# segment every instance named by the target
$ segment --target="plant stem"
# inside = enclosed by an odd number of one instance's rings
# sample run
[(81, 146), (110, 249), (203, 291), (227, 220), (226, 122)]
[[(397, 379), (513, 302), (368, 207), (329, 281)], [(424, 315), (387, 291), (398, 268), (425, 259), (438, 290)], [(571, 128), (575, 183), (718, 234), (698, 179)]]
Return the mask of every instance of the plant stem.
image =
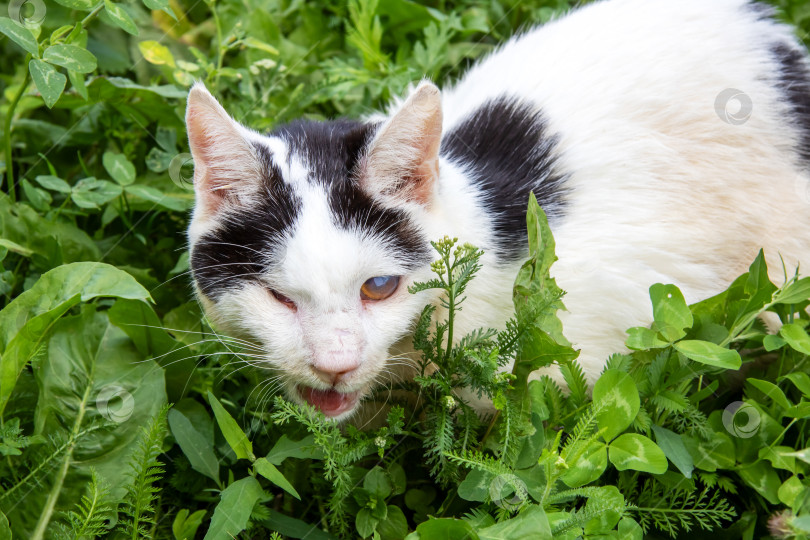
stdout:
[(30, 78), (30, 73), (28, 69), (28, 64), (31, 58), (29, 53), (25, 58), (25, 76), (21, 85), (17, 93), (10, 104), (6, 115), (4, 128), (5, 146), (5, 158), (6, 174), (7, 190), (12, 203), (16, 202), (16, 186), (14, 176), (12, 150), (12, 140), (11, 136), (12, 122), (16, 108), (26, 89)]
[(456, 287), (453, 278), (453, 273), (454, 267), (450, 262), (450, 253), (448, 248), (448, 252), (445, 259), (448, 275), (448, 285), (447, 289), (448, 295), (448, 323), (447, 346), (447, 350), (445, 356), (445, 362), (450, 361), (453, 345), (454, 316), (456, 297)]
[[(93, 19), (97, 16), (104, 7), (104, 2), (100, 1), (93, 9), (79, 24), (84, 29), (89, 23)], [(74, 27), (65, 29), (59, 33), (50, 37), (49, 43), (53, 44), (62, 38), (71, 31), (75, 26)]]
[(72, 453), (78, 438), (92, 387), (92, 384), (87, 384), (84, 395), (83, 395), (72, 430), (70, 443), (65, 452), (64, 459), (55, 479), (44, 508), (43, 509), (30, 540), (43, 540), (53, 513), (72, 460)]

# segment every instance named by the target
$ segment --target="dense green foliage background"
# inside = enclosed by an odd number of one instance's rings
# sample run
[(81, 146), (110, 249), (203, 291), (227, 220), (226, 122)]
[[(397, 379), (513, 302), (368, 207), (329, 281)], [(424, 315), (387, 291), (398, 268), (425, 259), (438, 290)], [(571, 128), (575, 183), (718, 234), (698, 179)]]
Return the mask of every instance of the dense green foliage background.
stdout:
[[(183, 117), (187, 87), (201, 79), (237, 119), (259, 131), (298, 117), (358, 116), (371, 112), (423, 76), (446, 82), (519, 28), (541, 23), (574, 4), (565, 0), (452, 1), (362, 0), (338, 1), (14, 0), (0, 19), (0, 115), (3, 119), (0, 212), (0, 538), (269, 538), (273, 533), (292, 538), (510, 538), (653, 538), (807, 538), (810, 533), (810, 467), (807, 309), (810, 283), (793, 278), (779, 291), (767, 279), (761, 259), (723, 295), (687, 309), (675, 287), (660, 285), (650, 290), (657, 321), (652, 329), (631, 329), (627, 343), (635, 352), (614, 357), (591, 398), (555, 315), (562, 293), (548, 277), (554, 246), (541, 212), (530, 205), (531, 259), (515, 284), (516, 317), (504, 333), (482, 331), (450, 346), (443, 331), (429, 332), (427, 311), (417, 336), (424, 370), (431, 362), (443, 369), (407, 386), (426, 395), (420, 414), (407, 416), (395, 407), (379, 432), (340, 431), (315, 413), (272, 398), (272, 380), (249, 369), (256, 351), (207, 327), (190, 288), (184, 231), (193, 196)], [(437, 281), (423, 286), (444, 289), (451, 307), (476, 266), (478, 251), (437, 243)], [(810, 1), (778, 0), (779, 12), (808, 43)], [(471, 385), (496, 402), (498, 414), (480, 420), (453, 391)], [(572, 392), (566, 396), (548, 379), (527, 384), (528, 371), (555, 360), (562, 366)], [(774, 311), (787, 325), (770, 337), (754, 317), (763, 310)], [(518, 360), (511, 376), (499, 375), (496, 368), (515, 355)]]

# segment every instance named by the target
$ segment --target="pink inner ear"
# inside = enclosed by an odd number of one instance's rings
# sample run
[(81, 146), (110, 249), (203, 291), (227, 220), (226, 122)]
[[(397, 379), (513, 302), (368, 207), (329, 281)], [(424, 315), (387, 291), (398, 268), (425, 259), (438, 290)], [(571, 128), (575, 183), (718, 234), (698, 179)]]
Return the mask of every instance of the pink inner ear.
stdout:
[(196, 85), (189, 94), (186, 121), (190, 146), (195, 163), (194, 184), (198, 201), (207, 212), (216, 212), (226, 200), (248, 196), (260, 179), (260, 169), (258, 162), (249, 145), (240, 131), (239, 126), (201, 85)]
[(405, 102), (402, 107), (381, 129), (371, 146), (365, 162), (361, 180), (366, 190), (373, 196), (402, 201), (413, 201), (425, 205), (429, 204), (439, 172), (438, 158), (441, 139), (442, 121), (441, 98), (439, 90), (430, 83), (422, 83)]

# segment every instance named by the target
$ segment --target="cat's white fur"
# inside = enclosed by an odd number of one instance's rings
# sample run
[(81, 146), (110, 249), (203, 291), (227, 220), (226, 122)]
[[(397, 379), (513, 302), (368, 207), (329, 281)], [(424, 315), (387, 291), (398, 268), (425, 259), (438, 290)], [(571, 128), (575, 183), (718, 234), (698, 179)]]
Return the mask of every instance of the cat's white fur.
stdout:
[[(648, 288), (655, 282), (677, 283), (690, 303), (722, 291), (764, 247), (774, 281), (781, 281), (783, 257), (788, 269), (810, 266), (810, 210), (807, 172), (800, 167), (795, 150), (800, 134), (786, 123), (791, 114), (774, 82), (779, 74), (768, 49), (774, 42), (795, 43), (787, 27), (757, 17), (743, 0), (612, 0), (596, 3), (515, 38), (471, 69), (456, 85), (441, 92), (444, 133), (489, 99), (510, 94), (541, 108), (550, 134), (558, 137), (557, 166), (566, 173), (565, 213), (553, 226), (559, 260), (551, 270), (566, 293), (567, 312), (561, 314), (566, 336), (582, 351), (579, 360), (590, 382), (598, 376), (609, 354), (623, 349), (627, 328), (652, 322)], [(339, 389), (367, 391), (370, 380), (380, 380), (391, 343), (407, 348), (407, 330), (426, 299), (401, 292), (378, 306), (361, 306), (356, 292), (368, 276), (403, 274), (402, 267), (383, 246), (331, 226), (323, 193), (305, 182), (307, 164), (287, 155), (284, 141), (248, 134), (269, 146), (286, 180), (304, 200), (302, 217), (289, 244), (284, 265), (268, 280), (301, 302), (294, 313), (252, 286), (229, 293), (208, 312), (225, 327), (247, 332), (267, 345), (269, 363), (282, 371), (288, 389), (295, 383), (324, 387), (311, 368), (312, 362), (348, 362), (358, 369)], [(481, 219), (485, 206), (459, 163), (439, 161), (440, 178), (427, 204), (402, 203), (432, 239), (447, 235), (478, 245), (490, 245), (492, 232)], [(478, 327), (501, 327), (512, 312), (511, 286), (519, 264), (497, 266), (489, 252), (456, 322), (456, 337)], [(716, 96), (727, 88), (741, 89), (753, 102), (751, 118), (738, 126), (722, 121), (715, 110)], [(206, 195), (198, 190), (198, 204), (190, 230), (191, 243), (218, 218), (200, 210)], [(204, 112), (207, 92), (196, 86), (188, 103)], [(428, 278), (427, 270), (406, 277), (407, 283)], [(392, 107), (391, 116), (412, 106), (407, 100)], [(348, 360), (346, 350), (363, 351)]]

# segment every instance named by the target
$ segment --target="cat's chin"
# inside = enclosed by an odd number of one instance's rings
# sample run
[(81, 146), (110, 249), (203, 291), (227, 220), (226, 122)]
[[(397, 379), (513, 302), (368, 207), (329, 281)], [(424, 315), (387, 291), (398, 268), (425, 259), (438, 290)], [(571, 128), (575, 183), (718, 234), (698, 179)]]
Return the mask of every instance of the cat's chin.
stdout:
[(335, 420), (341, 420), (346, 418), (352, 414), (357, 407), (360, 394), (358, 391), (350, 392), (341, 392), (334, 389), (329, 389), (325, 390), (313, 388), (308, 386), (298, 385), (297, 390), (300, 397), (309, 404), (320, 410), (326, 416)]

